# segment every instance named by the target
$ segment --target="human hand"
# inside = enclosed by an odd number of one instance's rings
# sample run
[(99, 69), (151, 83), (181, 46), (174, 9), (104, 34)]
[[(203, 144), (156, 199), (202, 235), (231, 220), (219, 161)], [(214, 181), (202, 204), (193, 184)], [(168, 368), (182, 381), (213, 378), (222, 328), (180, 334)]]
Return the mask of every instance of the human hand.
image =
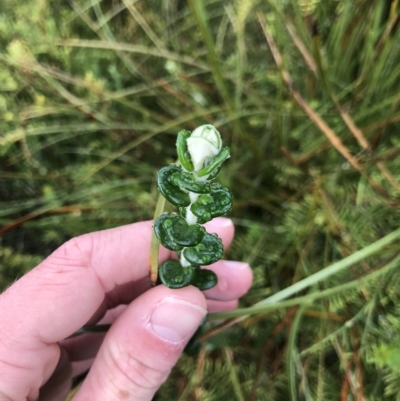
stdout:
[[(246, 293), (252, 282), (252, 272), (247, 264), (221, 260), (209, 267), (219, 276), (218, 286), (203, 292), (192, 286), (173, 290), (161, 285), (150, 289), (149, 280), (149, 251), (153, 224), (148, 221), (84, 235), (68, 241), (35, 268), (16, 282), (0, 296), (0, 401), (65, 400), (73, 377), (92, 367), (73, 401), (150, 401), (177, 361), (183, 349), (207, 313), (230, 310), (237, 306), (238, 298)], [(216, 232), (227, 247), (233, 239), (234, 227), (230, 220), (225, 218), (217, 218), (206, 224), (208, 232)], [(107, 334), (89, 334), (68, 338), (85, 324), (113, 323)], [(160, 261), (171, 258), (171, 252), (161, 248)]]

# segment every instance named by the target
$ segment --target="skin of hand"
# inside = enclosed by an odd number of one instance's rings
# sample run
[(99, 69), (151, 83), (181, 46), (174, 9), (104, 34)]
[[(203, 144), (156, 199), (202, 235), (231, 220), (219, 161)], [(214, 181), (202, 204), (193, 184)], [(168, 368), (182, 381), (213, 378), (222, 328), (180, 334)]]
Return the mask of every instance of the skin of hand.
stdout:
[[(151, 288), (149, 282), (149, 258), (153, 222), (147, 221), (84, 235), (71, 239), (0, 295), (0, 401), (65, 400), (71, 386), (72, 378), (91, 368), (73, 401), (150, 401), (176, 363), (186, 344), (201, 323), (206, 314), (234, 309), (240, 297), (248, 291), (252, 282), (252, 271), (246, 263), (221, 260), (209, 267), (218, 275), (219, 281), (216, 287), (203, 292), (192, 286), (179, 289), (170, 289), (162, 285)], [(226, 248), (231, 243), (235, 229), (230, 219), (219, 217), (205, 225), (209, 232), (218, 234)], [(68, 338), (85, 324), (113, 323), (108, 333), (86, 334)], [(160, 262), (172, 257), (172, 253), (164, 248), (160, 250)]]

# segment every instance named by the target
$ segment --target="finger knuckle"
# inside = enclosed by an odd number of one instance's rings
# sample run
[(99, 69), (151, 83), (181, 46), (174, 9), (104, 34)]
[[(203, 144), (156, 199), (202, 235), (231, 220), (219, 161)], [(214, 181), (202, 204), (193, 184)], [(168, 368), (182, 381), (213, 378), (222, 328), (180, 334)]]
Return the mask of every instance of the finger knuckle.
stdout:
[(71, 267), (81, 267), (90, 266), (90, 262), (92, 251), (92, 244), (91, 237), (87, 235), (79, 237), (74, 237), (65, 243), (51, 254), (49, 258), (44, 261), (43, 264), (48, 264), (52, 266), (52, 268), (62, 273), (66, 270), (69, 271)]
[(166, 379), (168, 377), (169, 371), (165, 371), (140, 360), (129, 352), (121, 351), (116, 354), (110, 352), (110, 362), (109, 367), (111, 374), (111, 379), (109, 382), (114, 387), (113, 392), (120, 395), (125, 394), (135, 394), (140, 399), (139, 394), (147, 394), (157, 390)]

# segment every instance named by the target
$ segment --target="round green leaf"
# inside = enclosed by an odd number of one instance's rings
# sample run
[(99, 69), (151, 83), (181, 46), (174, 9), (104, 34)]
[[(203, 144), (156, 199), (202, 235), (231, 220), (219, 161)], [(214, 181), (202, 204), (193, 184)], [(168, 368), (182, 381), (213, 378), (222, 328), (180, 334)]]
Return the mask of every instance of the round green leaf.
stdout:
[(217, 167), (207, 176), (207, 180), (211, 181), (212, 180), (216, 178), (220, 171), (222, 167), (222, 164)]
[(217, 235), (213, 234), (206, 233), (200, 243), (193, 247), (184, 249), (183, 254), (187, 261), (196, 266), (207, 265), (214, 263), (222, 258), (223, 254), (223, 248), (222, 241)]
[(177, 244), (171, 239), (164, 226), (164, 224), (168, 226), (170, 219), (175, 217), (177, 215), (169, 214), (163, 214), (158, 217), (154, 223), (154, 231), (156, 236), (162, 245), (166, 248), (173, 251), (179, 251), (183, 249), (183, 247)]
[(206, 182), (196, 182), (192, 174), (185, 173), (182, 169), (180, 171), (173, 173), (170, 178), (170, 182), (174, 185), (178, 186), (182, 189), (196, 193), (210, 193), (210, 184)]
[(207, 222), (216, 217), (221, 216), (225, 214), (231, 210), (233, 201), (232, 196), (227, 188), (221, 187), (220, 184), (215, 183), (211, 185), (211, 192), (208, 194), (203, 194), (198, 197), (197, 201), (192, 204), (190, 208), (193, 214), (201, 219), (201, 223)]
[(190, 136), (192, 132), (185, 130), (181, 130), (178, 134), (176, 145), (178, 157), (179, 161), (183, 167), (184, 168), (188, 171), (193, 171), (194, 169), (191, 159), (190, 155), (187, 148), (187, 140)]
[(216, 168), (220, 168), (220, 167), (225, 160), (230, 157), (230, 151), (229, 147), (225, 146), (221, 150), (219, 154), (214, 158), (210, 160), (207, 164), (198, 174), (199, 178), (207, 175), (213, 172)]
[(189, 194), (181, 189), (171, 181), (171, 176), (175, 173), (182, 171), (181, 168), (174, 165), (170, 165), (161, 169), (158, 173), (157, 177), (157, 181), (158, 187), (163, 196), (172, 204), (176, 206), (189, 206), (191, 202), (190, 199)]
[(161, 282), (169, 288), (181, 288), (190, 285), (194, 275), (194, 268), (191, 266), (185, 268), (176, 260), (167, 260), (162, 263), (159, 268), (159, 277)]
[(211, 288), (215, 286), (218, 282), (218, 278), (216, 274), (212, 271), (207, 269), (201, 269), (199, 268), (194, 271), (194, 275), (191, 281), (191, 284), (201, 290), (206, 290)]
[(178, 210), (179, 210), (179, 214), (184, 218), (186, 219), (186, 214), (187, 210), (186, 209), (188, 208), (183, 207), (179, 207)]
[(204, 236), (205, 232), (205, 228), (198, 224), (189, 225), (184, 218), (178, 215), (170, 215), (170, 217), (162, 224), (168, 234), (169, 238), (176, 244), (185, 247), (192, 247), (200, 243)]

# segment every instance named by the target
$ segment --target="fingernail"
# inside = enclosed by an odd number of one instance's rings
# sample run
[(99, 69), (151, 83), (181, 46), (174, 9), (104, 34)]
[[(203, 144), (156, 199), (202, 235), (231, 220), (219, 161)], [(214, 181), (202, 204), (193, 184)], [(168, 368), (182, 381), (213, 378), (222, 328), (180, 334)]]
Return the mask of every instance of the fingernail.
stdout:
[(231, 219), (224, 217), (220, 217), (216, 218), (206, 224), (208, 230), (210, 231), (214, 229), (216, 230), (222, 227), (223, 228), (231, 226), (233, 226), (233, 223)]
[(152, 329), (156, 335), (169, 342), (182, 342), (188, 339), (192, 336), (199, 326), (207, 313), (205, 309), (186, 301), (171, 297), (166, 297), (158, 304), (152, 314), (150, 321)]
[(232, 261), (222, 260), (221, 262), (225, 267), (233, 269), (240, 269), (238, 270), (246, 269), (250, 267), (248, 263), (237, 261)]

